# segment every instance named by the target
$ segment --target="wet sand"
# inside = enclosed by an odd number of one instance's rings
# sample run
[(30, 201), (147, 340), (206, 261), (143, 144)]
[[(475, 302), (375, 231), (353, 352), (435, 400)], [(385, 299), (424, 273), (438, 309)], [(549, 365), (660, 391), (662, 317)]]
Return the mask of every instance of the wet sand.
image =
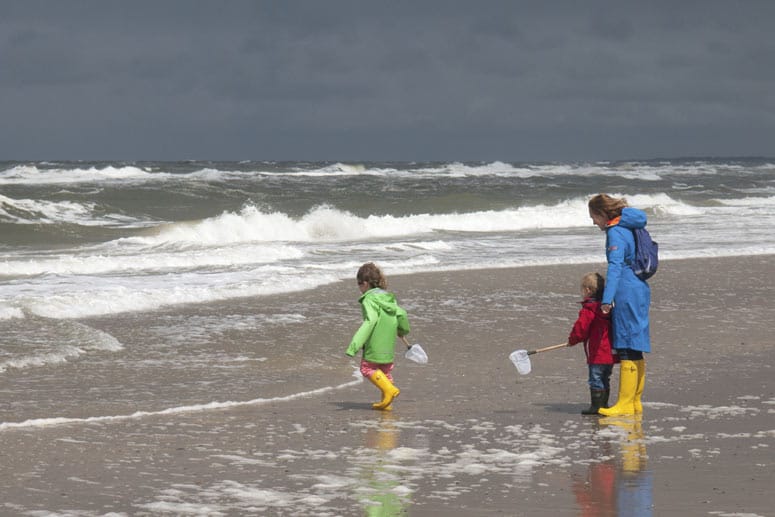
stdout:
[[(652, 354), (648, 355), (643, 418), (582, 417), (578, 412), (589, 404), (583, 349), (576, 347), (531, 356), (533, 372), (521, 377), (507, 358), (515, 348), (535, 348), (563, 342), (578, 312), (577, 287), (581, 274), (605, 265), (576, 265), (397, 276), (390, 278), (390, 287), (409, 311), (413, 329), (410, 341), (421, 343), (431, 358), (426, 366), (399, 360), (394, 373), (402, 392), (391, 413), (370, 410), (378, 390), (352, 376), (332, 383), (311, 372), (292, 380), (282, 393), (309, 393), (302, 396), (117, 419), (97, 419), (0, 429), (2, 514), (33, 514), (38, 511), (69, 515), (368, 515), (459, 516), (520, 515), (772, 515), (772, 473), (775, 462), (775, 388), (773, 383), (771, 326), (775, 319), (775, 256), (744, 258), (665, 261), (652, 281)], [(275, 341), (315, 341), (330, 351), (330, 360), (353, 370), (357, 364), (342, 353), (359, 320), (354, 282), (343, 282), (316, 290), (314, 296), (326, 302), (330, 327), (301, 326), (291, 335), (268, 336)], [(309, 292), (248, 301), (256, 311), (289, 303)]]

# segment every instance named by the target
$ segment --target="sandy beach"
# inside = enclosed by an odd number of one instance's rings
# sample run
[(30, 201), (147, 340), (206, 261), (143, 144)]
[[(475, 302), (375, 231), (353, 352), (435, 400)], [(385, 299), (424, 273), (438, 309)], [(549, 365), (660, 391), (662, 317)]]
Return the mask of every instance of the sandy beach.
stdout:
[[(169, 413), (161, 406), (136, 415), (130, 406), (101, 401), (109, 418), (74, 413), (39, 426), (31, 419), (16, 426), (12, 407), (7, 402), (0, 427), (2, 515), (356, 515), (471, 516), (672, 515), (773, 516), (772, 474), (775, 463), (775, 386), (772, 381), (772, 324), (775, 320), (775, 256), (765, 256), (664, 261), (652, 282), (652, 354), (648, 355), (643, 418), (596, 418), (578, 414), (589, 403), (583, 348), (575, 347), (531, 356), (532, 372), (521, 377), (507, 358), (513, 350), (537, 348), (563, 342), (578, 312), (578, 282), (584, 271), (604, 271), (604, 264), (537, 267), (391, 276), (388, 285), (409, 312), (413, 329), (409, 341), (421, 343), (431, 359), (425, 366), (398, 359), (394, 375), (402, 392), (391, 413), (370, 410), (378, 390), (352, 374), (358, 364), (342, 353), (360, 318), (354, 279), (301, 293), (240, 301), (245, 312), (277, 312), (303, 298), (315, 297), (323, 310), (272, 335), (254, 336), (256, 341), (282, 344), (292, 364), (295, 350), (316, 349), (321, 361), (334, 362), (338, 378), (332, 382), (330, 370), (307, 369), (283, 385), (263, 384), (260, 392), (223, 392), (214, 384), (211, 399), (181, 399)], [(138, 322), (104, 317), (88, 322), (130, 345)], [(213, 305), (183, 309), (195, 314), (220, 311)], [(184, 379), (169, 378), (171, 394)], [(234, 404), (196, 406), (220, 399)], [(2, 382), (22, 382), (23, 372)]]

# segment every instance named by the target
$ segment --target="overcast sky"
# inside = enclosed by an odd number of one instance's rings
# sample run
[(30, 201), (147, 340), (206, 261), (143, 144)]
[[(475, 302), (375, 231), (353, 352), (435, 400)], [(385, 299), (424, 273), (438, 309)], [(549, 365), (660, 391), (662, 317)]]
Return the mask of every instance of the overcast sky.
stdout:
[(394, 1), (92, 0), (1, 0), (0, 5), (0, 160), (320, 160), (565, 161), (698, 156), (775, 156), (775, 1), (645, 1)]

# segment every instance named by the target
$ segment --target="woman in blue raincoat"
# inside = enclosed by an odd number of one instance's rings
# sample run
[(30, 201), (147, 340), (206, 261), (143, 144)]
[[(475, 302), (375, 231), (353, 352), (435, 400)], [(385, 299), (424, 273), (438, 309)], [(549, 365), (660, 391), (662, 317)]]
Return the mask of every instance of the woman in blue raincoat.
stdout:
[(589, 214), (594, 224), (606, 233), (606, 257), (608, 263), (605, 288), (602, 299), (601, 311), (612, 313), (613, 348), (621, 360), (620, 369), (619, 397), (616, 404), (609, 408), (600, 408), (599, 413), (607, 416), (616, 415), (630, 415), (642, 412), (641, 398), (645, 381), (645, 360), (642, 354), (650, 352), (649, 325), (650, 288), (647, 283), (636, 276), (632, 268), (635, 252), (633, 229), (645, 227), (648, 221), (644, 211), (627, 206), (626, 199), (614, 198), (605, 194), (598, 194), (588, 201)]

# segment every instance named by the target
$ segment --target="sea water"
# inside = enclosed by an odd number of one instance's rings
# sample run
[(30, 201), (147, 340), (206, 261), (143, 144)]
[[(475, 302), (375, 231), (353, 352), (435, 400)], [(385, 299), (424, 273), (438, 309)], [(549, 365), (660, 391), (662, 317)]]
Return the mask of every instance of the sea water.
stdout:
[[(767, 159), (694, 159), (588, 163), (381, 163), (171, 162), (146, 163), (0, 162), (0, 372), (14, 406), (0, 420), (6, 423), (62, 418), (102, 418), (222, 403), (212, 388), (217, 385), (235, 401), (294, 396), (275, 387), (299, 368), (297, 357), (288, 355), (285, 344), (261, 337), (288, 329), (323, 324), (312, 320), (310, 308), (320, 303), (314, 289), (353, 277), (360, 263), (376, 261), (389, 277), (407, 273), (579, 263), (603, 264), (603, 236), (588, 217), (587, 200), (599, 191), (626, 197), (629, 204), (645, 210), (662, 259), (775, 253), (775, 162)], [(327, 363), (324, 352), (308, 349), (304, 368), (313, 370)], [(272, 305), (270, 294), (302, 293), (296, 305)], [(179, 371), (181, 390), (166, 390), (158, 376)], [(243, 300), (267, 300), (262, 312), (241, 304)], [(312, 390), (338, 384), (321, 380)], [(209, 311), (217, 303), (234, 309)], [(91, 382), (90, 393), (84, 392), (85, 377)]]
[(62, 319), (156, 309), (162, 307), (308, 289), (352, 276), (358, 264), (376, 260), (388, 274), (600, 261), (600, 237), (587, 214), (586, 201), (598, 191), (626, 197), (631, 205), (645, 210), (663, 259), (715, 256), (766, 254), (775, 252), (775, 164), (765, 160), (696, 160), (581, 164), (448, 164), (236, 163), (182, 162), (170, 163), (0, 163), (0, 319), (24, 318), (26, 314)]

